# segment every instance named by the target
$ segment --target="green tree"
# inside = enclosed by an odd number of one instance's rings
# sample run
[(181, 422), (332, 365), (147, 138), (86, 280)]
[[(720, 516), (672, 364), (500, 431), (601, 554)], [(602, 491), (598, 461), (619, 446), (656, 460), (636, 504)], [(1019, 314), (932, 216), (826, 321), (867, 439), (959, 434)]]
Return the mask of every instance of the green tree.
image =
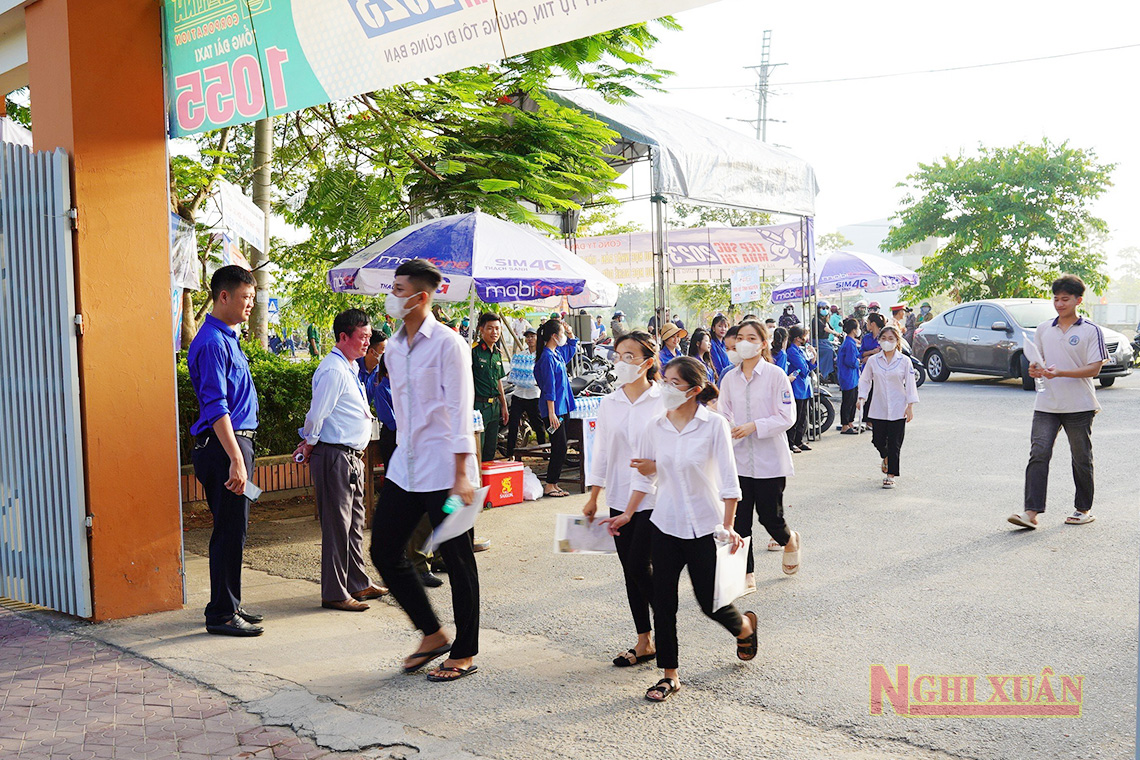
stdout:
[(1110, 187), (1113, 164), (1099, 164), (1094, 152), (1045, 141), (1038, 145), (1023, 143), (1007, 148), (979, 148), (978, 156), (946, 156), (936, 163), (924, 164), (902, 184), (908, 191), (883, 246), (884, 250), (900, 250), (932, 237), (946, 241), (918, 269), (922, 282), (906, 294), (912, 299), (945, 292), (958, 301), (1039, 294), (1060, 272), (1079, 274), (1095, 293), (1107, 287), (1103, 253), (1089, 246), (1096, 234), (1107, 232), (1107, 223), (1091, 214), (1091, 204)]
[(832, 253), (852, 246), (855, 242), (838, 232), (834, 232), (825, 234), (819, 237), (815, 245), (817, 253)]
[(671, 206), (668, 221), (670, 227), (689, 229), (713, 226), (746, 227), (766, 226), (772, 223), (770, 213), (730, 208), (676, 202)]

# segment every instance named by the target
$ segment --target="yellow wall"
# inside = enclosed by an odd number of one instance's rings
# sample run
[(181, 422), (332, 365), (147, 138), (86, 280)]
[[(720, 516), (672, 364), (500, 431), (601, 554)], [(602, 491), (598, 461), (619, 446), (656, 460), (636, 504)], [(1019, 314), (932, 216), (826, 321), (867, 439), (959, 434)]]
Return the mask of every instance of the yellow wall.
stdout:
[(102, 620), (178, 608), (182, 600), (175, 387), (169, 281), (168, 193), (162, 69), (160, 7), (158, 0), (39, 0), (26, 8), (33, 134), (37, 151), (63, 147), (73, 156), (73, 201), (80, 215), (76, 243), (76, 290), (85, 326), (79, 353), (88, 512), (93, 516), (91, 554), (95, 618)]

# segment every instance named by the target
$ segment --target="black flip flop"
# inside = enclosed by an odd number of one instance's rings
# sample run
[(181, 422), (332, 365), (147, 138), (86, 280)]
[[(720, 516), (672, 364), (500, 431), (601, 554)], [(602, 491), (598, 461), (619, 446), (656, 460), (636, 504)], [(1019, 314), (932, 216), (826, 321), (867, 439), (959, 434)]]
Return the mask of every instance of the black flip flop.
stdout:
[[(629, 667), (646, 662), (656, 657), (656, 652), (644, 655), (637, 656), (635, 649), (630, 649), (625, 653), (621, 654), (613, 659), (613, 665), (617, 667)], [(635, 662), (629, 659), (628, 655), (633, 655)]]
[(405, 674), (412, 674), (417, 672), (433, 660), (444, 654), (448, 653), (451, 649), (451, 643), (449, 643), (433, 650), (415, 653), (410, 657), (417, 658), (424, 658), (421, 663), (411, 666), (404, 666), (403, 670)]
[(746, 640), (737, 639), (737, 657), (743, 661), (750, 661), (756, 657), (758, 650), (758, 620), (756, 614), (752, 611), (748, 611), (743, 614), (752, 621), (753, 629), (752, 635)]
[(570, 496), (570, 494), (560, 489), (557, 489), (552, 491), (543, 493), (545, 497), (561, 498)]
[[(459, 680), (478, 671), (478, 665), (472, 665), (467, 668), (461, 668), (450, 666), (441, 666), (427, 675), (427, 680), (434, 682), (447, 682)], [(452, 677), (447, 677), (436, 675), (443, 672), (450, 673), (455, 673), (459, 675)]]
[[(646, 699), (652, 702), (664, 702), (671, 696), (680, 690), (680, 686), (673, 679), (667, 678), (662, 678), (652, 687), (646, 691)], [(654, 698), (649, 695), (653, 693), (661, 694), (660, 698)]]

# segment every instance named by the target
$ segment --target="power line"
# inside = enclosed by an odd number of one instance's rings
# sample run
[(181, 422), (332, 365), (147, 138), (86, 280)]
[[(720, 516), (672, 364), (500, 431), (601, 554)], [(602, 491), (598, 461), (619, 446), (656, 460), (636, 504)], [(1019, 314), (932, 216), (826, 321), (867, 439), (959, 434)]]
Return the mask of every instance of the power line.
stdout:
[[(1124, 50), (1129, 49), (1140, 48), (1140, 43), (1123, 45), (1027, 58), (950, 67), (849, 77), (812, 80), (805, 80), (781, 83), (777, 86), (783, 87), (871, 80), (906, 76), (951, 72), (1027, 63)], [(743, 84), (734, 85), (686, 86), (670, 87), (671, 90), (736, 89), (750, 89), (753, 85)]]

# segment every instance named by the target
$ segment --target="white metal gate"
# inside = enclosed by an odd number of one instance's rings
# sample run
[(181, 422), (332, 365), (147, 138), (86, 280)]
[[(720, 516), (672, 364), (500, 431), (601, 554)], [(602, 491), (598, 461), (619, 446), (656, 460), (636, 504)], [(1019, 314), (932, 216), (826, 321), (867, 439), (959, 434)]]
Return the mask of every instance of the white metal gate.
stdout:
[(62, 150), (36, 153), (23, 146), (4, 143), (0, 157), (0, 596), (40, 605), (82, 617), (91, 617), (92, 607), (82, 460), (72, 238), (71, 191), (68, 155)]

